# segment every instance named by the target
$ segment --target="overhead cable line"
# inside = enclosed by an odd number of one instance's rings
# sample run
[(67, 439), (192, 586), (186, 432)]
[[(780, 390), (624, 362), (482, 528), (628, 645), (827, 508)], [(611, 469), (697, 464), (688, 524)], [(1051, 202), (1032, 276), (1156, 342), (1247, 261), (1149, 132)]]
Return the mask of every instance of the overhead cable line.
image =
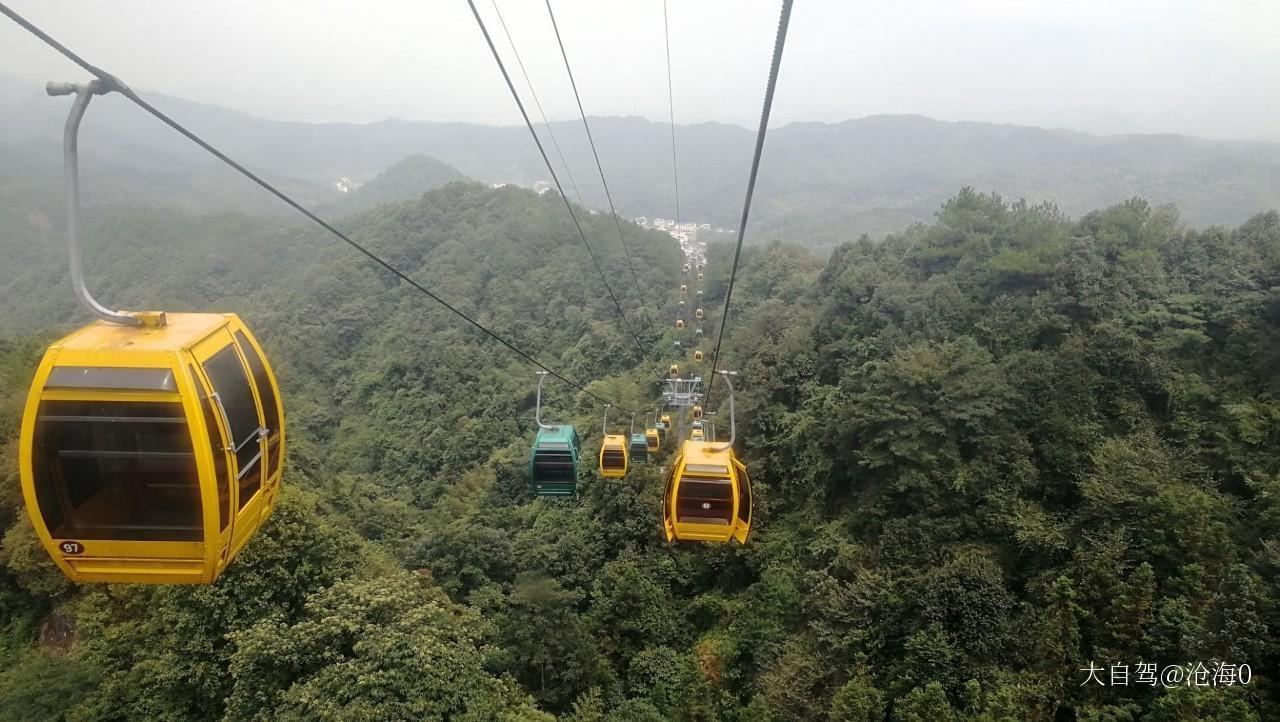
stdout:
[(496, 0), (491, 0), (492, 5), (507, 38), (510, 47), (525, 80), (558, 157), (565, 171), (571, 186), (574, 190), (580, 206), (586, 207), (571, 170), (566, 160), (524, 64)]
[(542, 144), (506, 68), (476, 7), (474, 0), (467, 0), (480, 29), (528, 129), (567, 209), (586, 249), (627, 331), (632, 337), (643, 359), (645, 355), (644, 347), (631, 327), (619, 302), (611, 287), (578, 219)]
[(623, 233), (620, 222), (602, 167), (590, 127), (577, 87), (550, 1), (546, 0), (546, 5), (566, 69), (585, 130), (615, 224), (618, 234), (637, 293), (642, 305), (646, 305), (644, 298)]
[(675, 207), (675, 220), (678, 228), (681, 222), (678, 175), (678, 167), (676, 137), (676, 128), (674, 120), (674, 106), (669, 33), (668, 10), (667, 0), (663, 0), (664, 37), (665, 41), (669, 104), (669, 111), (673, 168), (673, 176)]
[[(793, 0), (782, 0), (782, 7), (760, 121), (742, 214), (738, 230), (736, 246), (723, 309), (720, 320), (720, 326), (713, 356), (709, 379), (714, 380), (725, 329), (728, 323), (730, 303), (738, 269), (747, 224), (765, 139), (791, 12)], [(708, 381), (707, 403), (709, 407), (714, 384)]]
[(565, 376), (541, 362), (443, 299), (362, 245), (343, 233), (289, 196), (153, 106), (113, 75), (91, 64), (0, 1), (0, 12), (83, 69), (104, 82), (110, 89), (120, 93), (144, 110), (278, 198), (285, 203), (343, 241), (389, 272), (531, 364), (541, 369), (557, 379), (602, 403), (609, 404), (613, 402), (590, 391), (583, 384)]

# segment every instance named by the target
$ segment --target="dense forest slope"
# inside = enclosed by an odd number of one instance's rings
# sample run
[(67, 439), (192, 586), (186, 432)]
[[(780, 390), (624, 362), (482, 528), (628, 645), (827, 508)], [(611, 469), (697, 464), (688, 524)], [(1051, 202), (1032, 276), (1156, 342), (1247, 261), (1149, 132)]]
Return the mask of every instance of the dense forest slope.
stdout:
[[(748, 547), (668, 546), (661, 540), (655, 467), (609, 484), (589, 474), (576, 501), (527, 501), (523, 493), (527, 445), (532, 437), (533, 371), (312, 228), (238, 216), (107, 205), (90, 209), (93, 286), (120, 306), (239, 311), (257, 332), (281, 376), (292, 432), (285, 503), (233, 568), (213, 588), (67, 587), (35, 544), (17, 493), (14, 440), (22, 395), (43, 342), (85, 320), (69, 300), (57, 213), (31, 206), (1, 229), (0, 329), (0, 711), (0, 719), (211, 719), (685, 720), (1262, 720), (1276, 718), (1280, 587), (1280, 215), (1264, 213), (1233, 229), (1184, 230), (1173, 210), (1134, 199), (1072, 220), (1052, 206), (1013, 203), (965, 189), (944, 204), (931, 225), (839, 247), (828, 257), (776, 242), (745, 252), (723, 357), (739, 374), (739, 447), (756, 480), (757, 524)], [(353, 236), (552, 365), (633, 407), (651, 406), (667, 356), (640, 357), (614, 317), (558, 197), (454, 183), (412, 201), (385, 205), (344, 222)], [(643, 293), (634, 293), (610, 221), (587, 214), (588, 232), (647, 347), (670, 349), (679, 253), (670, 238), (626, 225)], [(1249, 663), (1254, 677), (1246, 686), (1082, 686), (1089, 664)], [(598, 412), (583, 395), (550, 386), (551, 411), (583, 430), (589, 457), (599, 445)], [(711, 247), (707, 305), (723, 300), (731, 248)]]
[(464, 182), (470, 180), (451, 166), (428, 156), (416, 154), (404, 159), (382, 172), (369, 181), (348, 192), (328, 209), (331, 214), (346, 215), (367, 211), (381, 204), (414, 199), (426, 192), (453, 182)]
[[(1280, 206), (1280, 144), (1209, 141), (1173, 135), (1097, 136), (1068, 131), (974, 122), (944, 122), (917, 116), (874, 116), (837, 123), (795, 123), (772, 129), (753, 214), (761, 229), (752, 237), (830, 247), (868, 232), (877, 238), (915, 222), (930, 222), (937, 207), (961, 187), (1051, 203), (1075, 216), (1139, 195), (1156, 204), (1174, 203), (1189, 225), (1240, 224), (1259, 211)], [(158, 106), (232, 154), (271, 174), (324, 185), (342, 176), (364, 181), (412, 154), (422, 153), (449, 164), (472, 179), (529, 185), (549, 179), (524, 127), (392, 120), (368, 124), (282, 122), (150, 93)], [(754, 134), (733, 124), (702, 123), (678, 126), (683, 216), (727, 228), (737, 225)], [(634, 117), (592, 118), (592, 128), (619, 212), (632, 216), (668, 217), (673, 213), (669, 126)], [(122, 99), (107, 96), (98, 101), (85, 124), (83, 145), (110, 161), (152, 169), (206, 168), (206, 159), (178, 135), (157, 132), (159, 125)], [(67, 105), (44, 96), (41, 84), (0, 76), (0, 137), (15, 143), (45, 145), (55, 153)], [(595, 164), (577, 120), (552, 123), (575, 178), (594, 178)], [(608, 207), (599, 184), (584, 182), (580, 189), (588, 206)]]

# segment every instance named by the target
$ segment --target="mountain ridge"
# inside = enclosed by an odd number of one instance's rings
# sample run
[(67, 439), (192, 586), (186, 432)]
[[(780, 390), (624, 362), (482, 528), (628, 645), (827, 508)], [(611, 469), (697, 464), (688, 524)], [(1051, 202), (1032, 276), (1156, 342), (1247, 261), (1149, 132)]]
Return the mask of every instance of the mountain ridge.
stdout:
[[(823, 247), (867, 233), (879, 237), (909, 222), (929, 222), (943, 202), (964, 187), (1034, 202), (1053, 202), (1073, 216), (1136, 196), (1179, 207), (1184, 222), (1195, 227), (1238, 224), (1257, 213), (1280, 206), (1280, 144), (1250, 141), (1220, 141), (1175, 134), (1094, 135), (1078, 131), (976, 121), (941, 121), (914, 114), (884, 114), (836, 122), (800, 121), (770, 129), (753, 216), (752, 242), (771, 240), (770, 228), (811, 228), (823, 218), (842, 217), (839, 225), (787, 238)], [(441, 121), (384, 120), (366, 124), (264, 120), (248, 113), (159, 94), (147, 94), (155, 104), (251, 168), (325, 186), (340, 177), (369, 178), (411, 155), (426, 154), (479, 181), (530, 186), (550, 178), (524, 128)], [(682, 214), (686, 219), (732, 227), (737, 223), (755, 134), (734, 124), (708, 122), (677, 126)], [(669, 124), (634, 116), (592, 117), (597, 147), (620, 214), (669, 217), (674, 211)], [(146, 121), (122, 98), (107, 96), (97, 101), (85, 124), (82, 147), (118, 163), (158, 167), (209, 163), (198, 149), (160, 125)], [(0, 136), (11, 143), (53, 144), (59, 140), (66, 105), (41, 96), (40, 88), (23, 89), (0, 76)], [(585, 203), (594, 208), (608, 207), (578, 121), (551, 122)], [(548, 127), (535, 126), (545, 138)]]

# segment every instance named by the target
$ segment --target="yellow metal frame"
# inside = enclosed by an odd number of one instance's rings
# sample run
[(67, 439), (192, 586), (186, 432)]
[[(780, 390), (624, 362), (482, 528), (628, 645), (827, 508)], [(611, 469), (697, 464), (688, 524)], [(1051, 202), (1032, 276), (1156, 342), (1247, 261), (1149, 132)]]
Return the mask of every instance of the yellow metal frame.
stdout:
[[(199, 364), (192, 352), (193, 346), (220, 332), (233, 340), (235, 331), (242, 331), (263, 363), (280, 415), (280, 463), (271, 471), (260, 492), (261, 510), (253, 531), (270, 515), (279, 489), (286, 446), (284, 408), (273, 369), (253, 335), (235, 314), (169, 314), (167, 326), (123, 327), (100, 321), (85, 327), (50, 345), (38, 367), (26, 402), (20, 436), (19, 461), (23, 498), (37, 536), (57, 566), (74, 582), (213, 583), (239, 550), (227, 552), (228, 540), (223, 538), (234, 529), (237, 489), (233, 479), (229, 480), (233, 519), (225, 532), (219, 528), (218, 492), (213, 459), (200, 393), (188, 369)], [(33, 469), (34, 435), (40, 403), (46, 400), (181, 402), (192, 441), (200, 487), (204, 540), (200, 542), (60, 539), (52, 536), (38, 508)], [(52, 369), (63, 366), (169, 369), (174, 375), (177, 393), (44, 388)], [(260, 417), (264, 414), (255, 381), (245, 363), (246, 373)], [(64, 553), (64, 542), (79, 542), (82, 552)], [(262, 464), (270, 460), (264, 440)], [(218, 420), (221, 435), (229, 437), (222, 420)]]
[[(664, 532), (667, 541), (702, 541), (723, 543), (735, 540), (745, 545), (751, 528), (753, 495), (745, 465), (738, 461), (731, 449), (720, 450), (721, 445), (711, 442), (690, 440), (683, 443), (667, 475), (663, 505)], [(676, 513), (679, 488), (686, 475), (689, 464), (722, 466), (728, 469), (732, 492), (732, 512), (731, 521), (728, 525), (680, 522)], [(741, 492), (744, 488), (747, 505), (745, 522), (739, 517), (740, 505), (744, 496)]]
[[(605, 435), (601, 445), (598, 462), (600, 476), (607, 478), (621, 478), (626, 476), (630, 463), (627, 437), (623, 435)], [(623, 462), (621, 468), (615, 467), (606, 467), (605, 456), (605, 451), (621, 451)]]

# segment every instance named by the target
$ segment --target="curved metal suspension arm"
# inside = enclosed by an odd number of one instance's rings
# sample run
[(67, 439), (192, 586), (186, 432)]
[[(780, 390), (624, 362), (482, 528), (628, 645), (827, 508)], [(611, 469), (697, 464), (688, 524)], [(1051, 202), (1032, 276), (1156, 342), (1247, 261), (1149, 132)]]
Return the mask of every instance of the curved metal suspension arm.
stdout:
[(540, 379), (537, 386), (537, 397), (535, 411), (535, 421), (540, 428), (547, 429), (553, 428), (550, 424), (545, 424), (541, 421), (540, 414), (540, 409), (543, 383), (544, 383), (549, 372), (543, 371), (536, 372)]
[(97, 301), (88, 290), (84, 276), (83, 256), (80, 234), (80, 194), (78, 152), (78, 132), (82, 118), (93, 96), (108, 93), (118, 88), (98, 78), (86, 84), (52, 83), (46, 84), (46, 92), (51, 96), (75, 94), (75, 98), (64, 128), (64, 176), (68, 234), (68, 246), (72, 286), (77, 298), (83, 306), (100, 319), (114, 324), (138, 326), (155, 324), (152, 314), (136, 314), (108, 309)]
[(726, 444), (715, 449), (717, 451), (722, 451), (731, 450), (736, 438), (736, 419), (734, 401), (734, 391), (732, 383), (732, 377), (738, 374), (734, 371), (719, 370), (717, 372), (724, 381), (728, 388), (729, 398), (730, 428), (730, 436)]
[(608, 435), (607, 427), (608, 411), (611, 405), (606, 403), (604, 406), (604, 412), (602, 428), (602, 435)]

